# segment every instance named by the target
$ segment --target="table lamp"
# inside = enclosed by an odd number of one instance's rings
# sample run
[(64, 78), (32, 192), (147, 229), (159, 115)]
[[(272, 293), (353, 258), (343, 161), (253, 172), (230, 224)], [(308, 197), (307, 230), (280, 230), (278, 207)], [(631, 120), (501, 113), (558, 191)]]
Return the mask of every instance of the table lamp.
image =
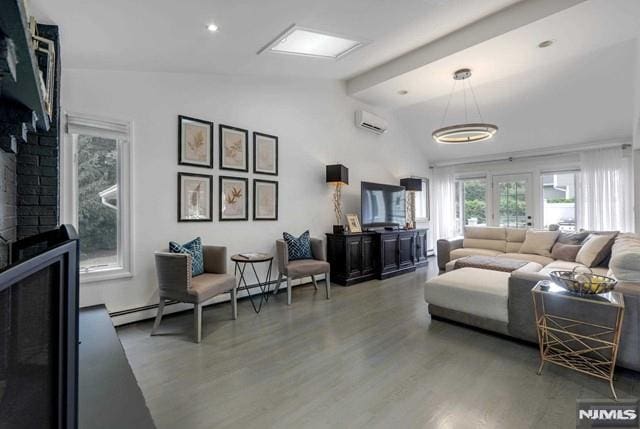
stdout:
[(408, 215), (407, 222), (407, 227), (413, 230), (416, 226), (415, 217), (415, 191), (422, 191), (422, 179), (418, 178), (404, 178), (400, 180), (400, 185), (405, 187), (405, 191), (408, 191), (407, 206)]
[(333, 232), (337, 234), (344, 233), (344, 227), (342, 224), (343, 213), (342, 213), (341, 190), (342, 185), (349, 185), (348, 168), (341, 164), (326, 165), (326, 182), (329, 183), (335, 184), (335, 187), (333, 197), (334, 210), (336, 218), (336, 223), (333, 227)]

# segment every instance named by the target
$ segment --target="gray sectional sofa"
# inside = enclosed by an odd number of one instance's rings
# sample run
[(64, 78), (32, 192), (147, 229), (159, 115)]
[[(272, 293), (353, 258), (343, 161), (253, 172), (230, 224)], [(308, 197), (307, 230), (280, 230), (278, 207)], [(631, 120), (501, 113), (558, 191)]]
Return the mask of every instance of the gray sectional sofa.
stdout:
[[(538, 281), (548, 279), (551, 271), (572, 269), (583, 264), (574, 260), (555, 259), (541, 251), (534, 254), (521, 253), (525, 239), (526, 231), (506, 228), (482, 227), (467, 227), (463, 238), (437, 241), (438, 265), (445, 273), (428, 281), (425, 287), (425, 300), (429, 305), (429, 312), (432, 316), (465, 324), (496, 332), (526, 341), (537, 343), (537, 339), (531, 290)], [(625, 309), (620, 348), (618, 355), (617, 365), (640, 372), (640, 235), (615, 233), (613, 244), (601, 265), (589, 268), (595, 273), (611, 276), (619, 280), (615, 290), (624, 294)], [(475, 255), (522, 260), (528, 263), (511, 272), (502, 272), (474, 267), (456, 268), (456, 260)], [(568, 310), (574, 318), (605, 321), (609, 314), (593, 314), (593, 306), (582, 306), (578, 304)], [(581, 234), (558, 234), (557, 241), (572, 239), (577, 242), (590, 234), (586, 232)], [(612, 234), (612, 232), (591, 232), (591, 234)]]

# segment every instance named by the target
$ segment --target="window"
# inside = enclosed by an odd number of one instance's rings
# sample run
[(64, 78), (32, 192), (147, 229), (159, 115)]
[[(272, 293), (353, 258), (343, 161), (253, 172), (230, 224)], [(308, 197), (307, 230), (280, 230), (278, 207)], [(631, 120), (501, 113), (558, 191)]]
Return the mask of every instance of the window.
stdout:
[(429, 219), (429, 184), (428, 179), (422, 179), (422, 187), (421, 191), (415, 192), (415, 199), (416, 203), (415, 212), (415, 217), (417, 222), (427, 222)]
[(462, 234), (464, 226), (487, 226), (487, 182), (485, 178), (467, 178), (456, 180), (456, 227), (458, 232)]
[(544, 228), (547, 230), (550, 225), (558, 225), (561, 231), (576, 231), (576, 171), (568, 171), (570, 172), (545, 173), (541, 176), (543, 207), (543, 218)]
[(129, 276), (131, 268), (130, 253), (129, 174), (130, 124), (67, 114), (67, 136), (65, 143), (63, 197), (64, 195), (63, 218), (77, 228), (80, 239), (80, 262), (81, 280), (85, 281), (108, 279), (118, 277)]

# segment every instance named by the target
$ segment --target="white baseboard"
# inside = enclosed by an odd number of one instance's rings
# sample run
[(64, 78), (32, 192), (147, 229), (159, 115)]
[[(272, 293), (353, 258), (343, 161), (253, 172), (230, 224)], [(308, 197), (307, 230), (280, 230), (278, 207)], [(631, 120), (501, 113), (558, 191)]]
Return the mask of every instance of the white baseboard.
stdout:
[[(152, 305), (138, 309), (133, 309), (125, 314), (112, 315), (111, 318), (114, 326), (119, 326), (149, 319), (155, 318), (157, 311), (157, 304)], [(163, 314), (165, 315), (193, 309), (193, 304), (179, 303), (166, 305)], [(204, 303), (204, 306), (207, 306), (230, 301), (230, 293), (219, 295)], [(292, 286), (307, 284), (311, 282), (310, 278), (303, 278), (292, 281)], [(246, 297), (248, 294), (246, 290), (239, 291), (238, 298)], [(251, 285), (253, 294), (257, 293), (257, 285)], [(279, 289), (286, 289), (286, 281), (283, 281)], [(317, 280), (324, 280), (324, 275), (315, 276)]]

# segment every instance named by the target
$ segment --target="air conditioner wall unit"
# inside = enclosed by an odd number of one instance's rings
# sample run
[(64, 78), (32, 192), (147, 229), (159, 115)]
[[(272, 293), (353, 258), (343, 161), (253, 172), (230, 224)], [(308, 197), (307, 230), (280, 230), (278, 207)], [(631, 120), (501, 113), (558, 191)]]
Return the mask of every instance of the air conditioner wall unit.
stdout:
[(387, 121), (380, 117), (372, 113), (362, 110), (357, 110), (355, 113), (355, 122), (356, 126), (364, 129), (379, 135), (386, 133), (388, 129), (388, 125)]

